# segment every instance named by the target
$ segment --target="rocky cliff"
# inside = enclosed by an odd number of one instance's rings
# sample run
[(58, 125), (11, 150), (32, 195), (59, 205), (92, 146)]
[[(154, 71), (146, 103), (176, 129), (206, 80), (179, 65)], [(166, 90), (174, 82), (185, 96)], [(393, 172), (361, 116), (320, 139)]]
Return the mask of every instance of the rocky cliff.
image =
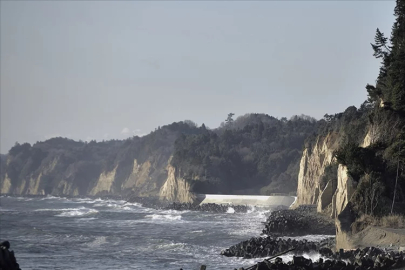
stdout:
[(195, 200), (196, 196), (191, 190), (191, 186), (189, 182), (180, 176), (181, 175), (176, 176), (176, 170), (173, 166), (169, 165), (167, 168), (168, 174), (167, 179), (163, 186), (161, 187), (159, 195), (160, 199), (165, 200), (179, 202), (187, 203), (191, 203)]
[[(338, 147), (338, 135), (331, 133), (324, 138), (319, 136), (316, 140), (314, 147), (311, 149), (305, 149), (301, 158), (298, 179), (297, 198), (296, 205), (313, 204), (319, 204), (320, 194), (322, 198), (323, 191), (326, 190), (330, 193), (331, 184), (327, 185), (323, 190), (321, 187), (321, 179), (327, 166), (331, 163), (333, 152)], [(328, 198), (323, 198), (324, 202)]]
[[(348, 203), (355, 190), (356, 185), (348, 174), (348, 168), (341, 164), (336, 164), (336, 170), (333, 171), (336, 177), (336, 181), (325, 176), (325, 169), (332, 164), (337, 162), (333, 155), (334, 151), (339, 148), (339, 140), (341, 135), (334, 133), (329, 133), (324, 137), (318, 136), (312, 149), (305, 149), (301, 160), (298, 180), (297, 199), (294, 207), (309, 204), (317, 205), (318, 212), (322, 212), (329, 207), (331, 217), (335, 217), (340, 214)], [(372, 141), (369, 131), (360, 146), (365, 147), (370, 145)]]
[(121, 141), (117, 140), (98, 142), (79, 142), (63, 138), (54, 138), (44, 142), (17, 144), (11, 149), (6, 157), (1, 156), (0, 192), (4, 194), (27, 195), (85, 196), (107, 196), (160, 197), (164, 200), (184, 202), (194, 201), (193, 193), (251, 194), (286, 193), (296, 191), (299, 160), (305, 138), (316, 130), (317, 121), (309, 116), (298, 116), (282, 120), (263, 114), (249, 114), (235, 120), (232, 124), (214, 130), (208, 129), (202, 124), (200, 128), (190, 121), (175, 123), (158, 129), (142, 138), (136, 137)]
[(157, 196), (161, 195), (167, 199), (188, 202), (192, 200), (190, 187), (183, 179), (175, 178), (175, 169), (170, 166), (170, 160), (174, 150), (174, 143), (180, 134), (197, 134), (199, 129), (180, 122), (161, 128), (142, 138), (135, 137), (122, 141), (95, 142), (85, 143), (62, 138), (54, 138), (44, 142), (39, 142), (33, 145), (27, 144), (17, 144), (9, 151), (8, 155), (1, 158), (1, 176), (0, 194), (25, 195), (83, 196)]
[[(338, 163), (333, 153), (340, 147), (343, 134), (333, 132), (323, 136), (318, 136), (312, 148), (304, 150), (300, 165), (297, 194), (297, 200), (293, 207), (309, 204), (316, 205), (318, 212), (323, 212), (335, 219), (336, 229), (336, 244), (338, 248), (354, 248), (350, 240), (351, 230), (351, 225), (355, 219), (355, 215), (350, 204), (350, 201), (357, 187), (357, 183), (350, 177), (347, 166)], [(364, 138), (358, 145), (364, 148), (370, 146), (376, 139), (372, 126), (370, 127)], [(329, 167), (332, 171), (326, 172)], [(334, 167), (330, 166), (335, 163)]]

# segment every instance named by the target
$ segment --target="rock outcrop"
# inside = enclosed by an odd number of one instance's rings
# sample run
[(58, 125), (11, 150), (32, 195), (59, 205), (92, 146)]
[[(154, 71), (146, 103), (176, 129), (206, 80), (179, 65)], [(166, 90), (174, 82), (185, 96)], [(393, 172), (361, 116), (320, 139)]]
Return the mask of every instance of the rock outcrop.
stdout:
[(353, 270), (362, 270), (381, 269), (385, 270), (392, 269), (403, 269), (405, 266), (405, 253), (401, 252), (384, 252), (383, 250), (375, 248), (367, 248), (360, 250), (344, 251), (342, 250), (336, 253), (332, 253), (331, 250), (325, 249), (318, 252), (325, 258), (321, 258), (316, 262), (301, 256), (293, 256), (292, 262), (284, 263), (281, 257), (277, 257), (272, 261), (266, 260), (246, 269), (269, 270), (290, 270), (303, 269), (310, 270), (315, 269), (319, 270), (328, 269)]
[[(142, 138), (136, 137), (123, 141), (93, 142), (87, 143), (74, 141), (64, 138), (54, 138), (44, 142), (39, 142), (33, 145), (26, 143), (21, 145), (17, 144), (10, 150), (7, 156), (1, 156), (0, 189), (0, 194), (17, 195), (43, 195), (66, 196), (120, 196), (125, 198), (129, 196), (152, 197), (159, 196), (161, 188), (165, 184), (165, 197), (186, 202), (192, 201), (192, 195), (186, 182), (172, 177), (171, 169), (167, 169), (173, 152), (174, 142), (183, 129), (193, 132), (199, 132), (184, 124), (176, 124), (156, 131)], [(175, 195), (171, 194), (172, 189)]]
[(310, 207), (306, 207), (300, 206), (299, 208), (292, 210), (280, 210), (272, 212), (265, 223), (265, 228), (262, 233), (273, 236), (302, 236), (314, 234), (333, 235), (335, 234), (335, 227), (332, 219), (316, 212), (316, 209), (310, 209)]
[[(336, 171), (336, 175), (337, 183), (331, 180), (327, 181), (325, 187), (321, 189), (325, 168), (333, 162), (333, 152), (339, 148), (339, 134), (334, 133), (330, 133), (322, 139), (319, 135), (312, 149), (305, 149), (302, 157), (298, 181), (297, 199), (294, 208), (301, 205), (310, 204), (317, 205), (317, 212), (328, 212), (331, 218), (335, 218), (336, 234), (336, 244), (337, 248), (351, 248), (354, 246), (350, 239), (351, 237), (351, 230), (350, 226), (355, 219), (349, 206), (350, 200), (355, 191), (357, 185), (348, 174), (348, 170), (346, 166), (339, 164)], [(376, 132), (371, 126), (360, 146), (367, 147), (375, 141), (376, 137)]]
[(10, 248), (10, 243), (7, 241), (3, 241), (5, 242), (0, 243), (0, 270), (21, 270), (18, 264), (13, 251), (9, 250)]
[(298, 178), (297, 199), (295, 206), (313, 204), (318, 204), (319, 196), (323, 191), (320, 184), (321, 178), (326, 168), (332, 161), (333, 155), (333, 151), (337, 149), (338, 143), (338, 135), (334, 133), (330, 133), (324, 138), (318, 137), (314, 146), (312, 149), (305, 149), (301, 158), (300, 167)]
[(160, 190), (159, 197), (163, 200), (178, 202), (185, 203), (192, 203), (195, 199), (195, 195), (191, 191), (191, 187), (189, 182), (180, 176), (176, 176), (176, 171), (173, 166), (169, 165), (167, 168), (168, 173), (167, 175), (167, 179), (163, 186), (162, 186)]
[(333, 238), (326, 239), (322, 241), (318, 242), (313, 242), (304, 240), (286, 239), (267, 237), (257, 237), (240, 243), (222, 251), (221, 250), (221, 255), (229, 257), (257, 258), (263, 257), (267, 257), (272, 256), (291, 249), (294, 249), (293, 254), (301, 254), (320, 251), (323, 247), (329, 247), (333, 246), (334, 242)]

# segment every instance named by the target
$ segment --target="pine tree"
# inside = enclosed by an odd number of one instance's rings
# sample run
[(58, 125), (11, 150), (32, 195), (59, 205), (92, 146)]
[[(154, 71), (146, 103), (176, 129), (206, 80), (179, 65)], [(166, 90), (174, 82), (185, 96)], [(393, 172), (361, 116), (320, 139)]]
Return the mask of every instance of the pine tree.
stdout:
[(389, 54), (390, 50), (387, 46), (387, 42), (388, 38), (387, 39), (381, 31), (377, 28), (376, 33), (375, 40), (375, 44), (371, 44), (372, 47), (374, 51), (373, 57), (374, 56), (377, 58), (383, 58), (383, 59)]
[(226, 118), (225, 122), (227, 126), (231, 126), (233, 124), (233, 120), (234, 121), (232, 117), (236, 114), (232, 113), (229, 113), (227, 119)]
[(387, 85), (391, 91), (391, 99), (392, 105), (394, 110), (401, 112), (405, 112), (405, 0), (396, 0), (396, 6), (394, 12), (396, 19), (392, 29), (391, 43), (392, 45), (391, 62), (389, 67), (387, 71)]
[(385, 104), (389, 104), (396, 112), (405, 112), (405, 0), (396, 0), (396, 5), (394, 13), (396, 20), (393, 26), (390, 41), (391, 45), (388, 44), (388, 40), (381, 31), (377, 27), (375, 38), (375, 44), (371, 44), (374, 51), (373, 55), (377, 58), (382, 58), (382, 63), (375, 87), (368, 84), (366, 87), (370, 101), (376, 101), (380, 98), (382, 98)]

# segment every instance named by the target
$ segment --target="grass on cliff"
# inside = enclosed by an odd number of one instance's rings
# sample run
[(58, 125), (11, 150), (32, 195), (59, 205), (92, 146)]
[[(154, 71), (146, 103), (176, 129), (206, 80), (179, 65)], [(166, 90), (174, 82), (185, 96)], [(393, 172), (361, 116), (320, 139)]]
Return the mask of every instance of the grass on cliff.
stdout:
[(379, 227), (388, 228), (400, 229), (405, 228), (405, 215), (394, 214), (393, 215), (389, 215), (380, 217), (377, 217), (369, 215), (363, 215), (358, 218), (352, 225), (352, 232), (355, 233), (362, 231), (362, 230), (371, 225), (371, 226), (375, 226)]

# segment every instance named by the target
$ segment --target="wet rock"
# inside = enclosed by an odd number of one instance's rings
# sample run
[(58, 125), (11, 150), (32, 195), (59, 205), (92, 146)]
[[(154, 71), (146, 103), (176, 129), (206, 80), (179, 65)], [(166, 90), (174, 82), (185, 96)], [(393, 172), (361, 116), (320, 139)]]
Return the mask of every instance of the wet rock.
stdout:
[[(381, 253), (377, 256), (371, 257), (372, 252), (380, 252), (381, 250), (374, 248), (366, 248), (368, 249), (344, 251), (346, 257), (349, 255), (353, 258), (360, 253), (364, 256), (358, 259), (359, 263), (352, 264), (352, 263), (334, 259), (332, 258), (324, 260), (322, 257), (316, 262), (301, 256), (294, 256), (292, 262), (284, 263), (280, 258), (276, 258), (273, 262), (267, 261), (260, 262), (248, 269), (271, 270), (359, 270), (402, 269), (405, 267), (404, 260), (405, 262), (405, 254), (399, 252)], [(331, 256), (343, 256), (341, 251)], [(325, 250), (326, 253), (330, 253)]]
[(212, 203), (200, 205), (197, 203), (182, 203), (162, 201), (157, 197), (132, 197), (127, 201), (131, 202), (135, 202), (139, 203), (144, 207), (146, 207), (161, 210), (194, 211), (198, 211), (220, 213), (226, 213), (229, 209), (229, 207), (232, 207), (236, 213), (246, 213), (250, 208), (246, 205), (228, 205), (216, 204)]
[(336, 232), (335, 226), (332, 219), (317, 213), (313, 207), (306, 206), (302, 206), (294, 210), (285, 210), (273, 211), (265, 223), (265, 228), (263, 231), (264, 234), (275, 236), (301, 236), (311, 234), (317, 234), (334, 235)]
[(0, 269), (3, 270), (21, 270), (18, 263), (17, 262), (13, 251), (9, 250), (11, 244), (7, 241), (3, 241), (5, 242), (0, 243)]
[(249, 239), (222, 251), (221, 250), (221, 255), (229, 257), (243, 257), (256, 258), (273, 256), (285, 251), (292, 249), (295, 249), (292, 254), (301, 255), (312, 251), (316, 252), (321, 250), (327, 255), (332, 257), (333, 253), (330, 249), (324, 249), (325, 246), (332, 247), (334, 244), (334, 238), (326, 239), (319, 242), (312, 242), (304, 240), (296, 241), (298, 240), (290, 239), (274, 238), (269, 236), (267, 237), (258, 237)]
[(169, 209), (181, 211), (187, 210), (196, 211), (211, 212), (220, 213), (224, 213), (228, 212), (231, 206), (235, 213), (246, 213), (249, 209), (250, 208), (246, 205), (226, 205), (210, 203), (207, 204), (197, 205), (190, 203), (172, 203), (162, 208), (169, 210)]

